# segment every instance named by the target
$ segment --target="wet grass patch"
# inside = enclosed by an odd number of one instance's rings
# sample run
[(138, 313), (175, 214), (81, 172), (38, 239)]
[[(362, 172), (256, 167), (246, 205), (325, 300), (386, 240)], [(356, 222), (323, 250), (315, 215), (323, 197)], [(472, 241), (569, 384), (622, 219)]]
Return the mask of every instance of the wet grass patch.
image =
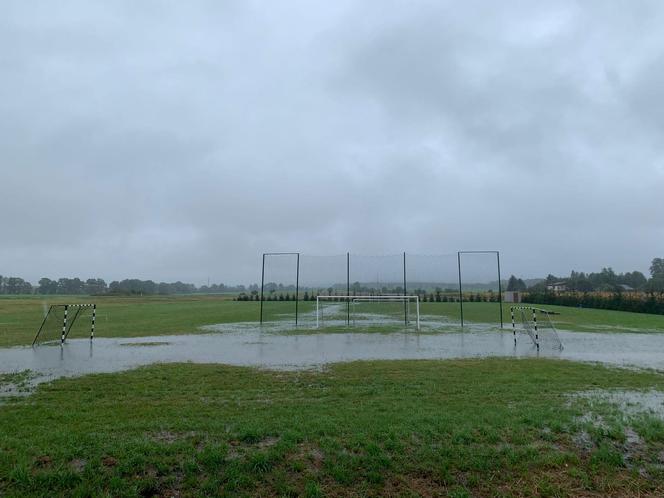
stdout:
[[(664, 448), (658, 426), (643, 418), (628, 421), (639, 440), (639, 466), (631, 465), (620, 448), (631, 438), (612, 404), (595, 405), (592, 412), (605, 422), (600, 428), (580, 419), (590, 408), (584, 400), (570, 397), (570, 393), (599, 389), (664, 390), (664, 377), (659, 373), (628, 371), (555, 360), (486, 359), (445, 361), (375, 361), (331, 365), (324, 371), (279, 372), (218, 365), (173, 364), (151, 366), (124, 373), (93, 375), (41, 384), (33, 396), (0, 408), (0, 495), (43, 496), (73, 495), (150, 496), (302, 496), (393, 495), (494, 496), (661, 495), (664, 491), (657, 458)], [(578, 445), (578, 434), (587, 431), (586, 447)]]
[[(233, 301), (232, 296), (212, 295), (188, 295), (184, 296), (94, 296), (97, 305), (96, 333), (100, 337), (126, 337), (159, 336), (206, 332), (209, 324), (236, 324), (239, 330), (248, 324), (256, 326), (259, 318), (260, 302)], [(49, 304), (61, 304), (91, 300), (90, 296), (24, 296), (18, 297), (0, 296), (0, 347), (30, 345), (44, 317), (44, 313)], [(561, 313), (554, 316), (554, 324), (561, 330), (596, 332), (664, 332), (664, 316), (606, 310), (585, 309), (547, 305), (543, 307)], [(315, 333), (315, 301), (299, 301), (299, 311), (304, 322), (309, 321), (310, 325), (296, 329), (294, 325), (294, 301), (286, 302), (270, 302), (271, 312), (263, 316), (266, 322), (279, 321), (279, 329), (285, 333)], [(460, 322), (460, 312), (458, 303), (421, 302), (422, 332), (432, 328), (434, 333), (449, 327), (457, 327)], [(464, 314), (467, 324), (499, 325), (498, 303), (464, 302)], [(361, 330), (366, 333), (388, 333), (414, 329), (395, 322), (394, 324), (376, 325), (358, 323), (356, 327), (333, 327), (320, 329), (323, 333)], [(87, 338), (90, 333), (84, 319), (71, 332), (70, 338)], [(52, 330), (45, 331), (42, 340), (59, 340), (61, 328), (58, 323)], [(509, 326), (509, 304), (505, 303), (503, 309), (505, 324)]]
[(30, 393), (34, 388), (33, 380), (38, 376), (33, 372), (29, 370), (24, 370), (24, 371), (12, 373), (0, 373), (0, 399), (3, 398), (8, 399), (17, 396), (22, 396)]
[(171, 342), (163, 341), (152, 341), (148, 342), (132, 342), (120, 343), (120, 346), (129, 347), (153, 347), (158, 346), (171, 345)]

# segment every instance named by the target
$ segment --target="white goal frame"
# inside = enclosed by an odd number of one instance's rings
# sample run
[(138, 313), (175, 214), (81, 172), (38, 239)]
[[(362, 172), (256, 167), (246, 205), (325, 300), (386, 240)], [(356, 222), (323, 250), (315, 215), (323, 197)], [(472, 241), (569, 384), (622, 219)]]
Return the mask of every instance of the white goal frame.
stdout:
[(405, 303), (413, 301), (416, 306), (416, 329), (420, 331), (420, 305), (419, 296), (415, 295), (393, 295), (357, 295), (353, 296), (347, 295), (342, 296), (328, 295), (316, 295), (316, 328), (320, 328), (320, 321), (321, 313), (320, 304), (321, 300), (326, 301), (337, 301), (341, 303), (349, 303), (356, 304), (360, 302), (398, 302)]

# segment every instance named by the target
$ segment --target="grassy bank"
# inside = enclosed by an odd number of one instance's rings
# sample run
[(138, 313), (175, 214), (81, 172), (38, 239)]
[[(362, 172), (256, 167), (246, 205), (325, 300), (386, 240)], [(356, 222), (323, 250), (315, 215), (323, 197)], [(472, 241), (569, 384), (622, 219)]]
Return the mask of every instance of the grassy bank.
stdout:
[[(598, 427), (581, 417), (587, 408), (570, 402), (569, 393), (591, 389), (664, 389), (663, 375), (618, 370), (559, 361), (492, 359), (488, 360), (363, 362), (335, 365), (325, 372), (270, 372), (216, 365), (161, 365), (123, 373), (60, 380), (40, 387), (32, 397), (0, 406), (0, 495), (17, 496), (218, 496), (374, 496), (387, 494), (410, 496), (660, 496), (664, 491), (664, 474), (657, 464), (658, 455), (664, 448), (664, 423), (645, 415), (633, 420), (615, 414), (611, 408), (599, 408), (606, 422)], [(631, 451), (626, 433), (641, 440), (638, 451)]]

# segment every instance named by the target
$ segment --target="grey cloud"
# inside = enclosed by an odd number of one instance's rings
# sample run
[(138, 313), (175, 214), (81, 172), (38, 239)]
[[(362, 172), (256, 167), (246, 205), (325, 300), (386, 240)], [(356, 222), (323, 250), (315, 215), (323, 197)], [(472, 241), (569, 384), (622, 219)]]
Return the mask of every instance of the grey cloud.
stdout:
[(260, 252), (268, 250), (300, 250), (307, 253), (376, 252), (444, 253), (469, 248), (502, 249), (507, 271), (529, 276), (612, 265), (618, 270), (646, 269), (650, 258), (661, 255), (664, 227), (659, 211), (664, 183), (661, 138), (664, 114), (658, 94), (664, 74), (662, 60), (664, 8), (657, 2), (638, 2), (610, 7), (603, 2), (443, 2), (289, 3), (201, 2), (178, 3), (8, 2), (0, 24), (0, 173), (4, 242), (0, 251), (1, 273), (22, 275), (35, 281), (39, 276), (96, 275), (109, 279), (129, 277), (236, 282), (256, 282)]

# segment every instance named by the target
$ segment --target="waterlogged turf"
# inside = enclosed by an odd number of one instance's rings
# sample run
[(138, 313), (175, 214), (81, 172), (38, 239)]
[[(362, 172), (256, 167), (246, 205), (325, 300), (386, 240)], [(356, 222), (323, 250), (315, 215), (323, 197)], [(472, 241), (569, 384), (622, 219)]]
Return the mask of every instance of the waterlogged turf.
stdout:
[(153, 366), (120, 374), (103, 374), (63, 380), (40, 386), (35, 394), (0, 406), (0, 495), (13, 496), (558, 496), (661, 496), (664, 492), (664, 476), (660, 459), (664, 446), (664, 423), (647, 412), (622, 413), (614, 404), (590, 402), (583, 393), (605, 391), (660, 393), (664, 390), (662, 374), (627, 371), (562, 361), (540, 359), (518, 360), (485, 359), (453, 361), (376, 361), (332, 365), (323, 371), (263, 371), (233, 366), (180, 364)]
[[(260, 302), (233, 301), (231, 296), (196, 296), (113, 297), (109, 296), (58, 296), (0, 297), (0, 347), (31, 344), (37, 330), (41, 323), (48, 305), (94, 301), (97, 305), (97, 335), (101, 337), (136, 337), (201, 333), (205, 325), (258, 322)], [(563, 330), (594, 332), (664, 332), (664, 316), (600, 310), (545, 306), (561, 314), (553, 317), (556, 327)], [(421, 303), (422, 325), (424, 330), (433, 323), (443, 329), (458, 326), (460, 319), (458, 303)], [(498, 303), (470, 303), (464, 303), (464, 317), (468, 324), (498, 324), (500, 319)], [(294, 302), (265, 302), (265, 321), (283, 321), (285, 331), (294, 329)], [(315, 328), (315, 302), (299, 302), (302, 328), (310, 331)], [(401, 316), (391, 312), (392, 323), (384, 329), (371, 323), (359, 323), (368, 332), (403, 331)], [(71, 338), (89, 336), (89, 317), (82, 316), (72, 330)], [(46, 339), (59, 339), (61, 325), (56, 320), (44, 334)], [(509, 304), (503, 304), (503, 318), (506, 326), (510, 326)], [(372, 309), (365, 304), (364, 309)]]
[(62, 348), (58, 343), (33, 347), (19, 347), (0, 349), (0, 374), (32, 370), (32, 384), (66, 376), (74, 376), (103, 372), (116, 372), (156, 363), (193, 362), (198, 363), (217, 363), (284, 370), (322, 368), (331, 363), (361, 360), (442, 359), (501, 357), (518, 358), (540, 357), (602, 363), (607, 365), (664, 370), (664, 334), (607, 334), (561, 331), (559, 335), (565, 345), (561, 351), (540, 332), (541, 346), (538, 351), (528, 334), (517, 334), (515, 346), (512, 331), (502, 331), (489, 327), (476, 327), (448, 333), (317, 333), (298, 335), (283, 332), (279, 324), (267, 325), (262, 328), (252, 325), (222, 325), (209, 327), (217, 333), (170, 336), (167, 342), (156, 337), (112, 339), (105, 338), (68, 340)]

